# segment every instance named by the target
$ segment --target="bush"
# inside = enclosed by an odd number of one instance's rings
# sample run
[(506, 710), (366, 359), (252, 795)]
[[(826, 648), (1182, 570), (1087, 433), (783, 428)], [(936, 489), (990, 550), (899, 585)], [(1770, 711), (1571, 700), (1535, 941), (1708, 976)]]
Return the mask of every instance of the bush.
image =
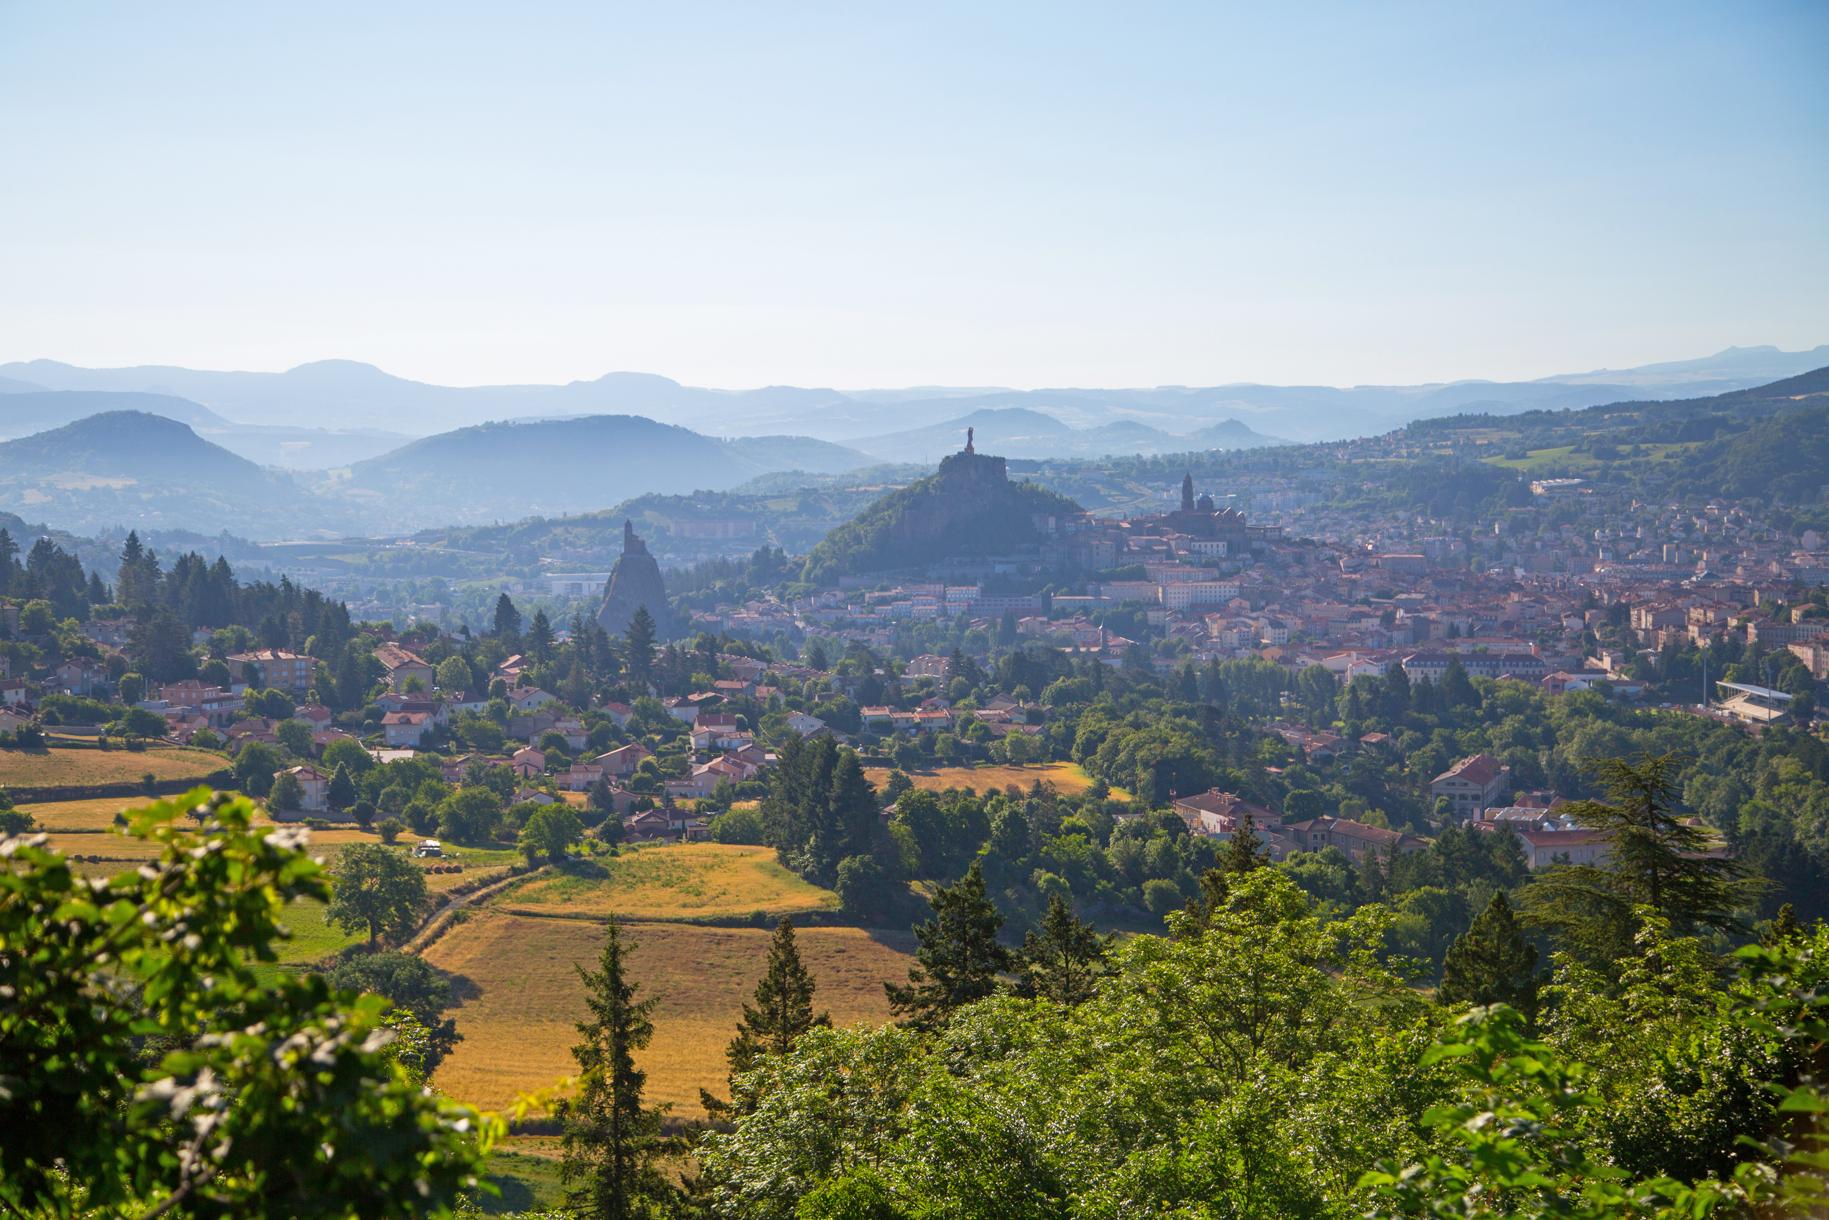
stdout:
[(729, 811), (711, 820), (709, 827), (714, 841), (723, 844), (763, 845), (766, 841), (763, 822), (759, 810), (752, 808), (738, 808)]
[(405, 826), (398, 818), (390, 817), (383, 820), (379, 825), (378, 829), (381, 840), (386, 844), (394, 844), (398, 839)]
[(1153, 915), (1164, 916), (1180, 907), (1184, 901), (1179, 888), (1169, 880), (1158, 878), (1147, 882), (1141, 887), (1145, 906)]
[(881, 913), (886, 904), (888, 879), (883, 869), (873, 856), (853, 855), (839, 861), (834, 888), (844, 912), (855, 918), (873, 918)]

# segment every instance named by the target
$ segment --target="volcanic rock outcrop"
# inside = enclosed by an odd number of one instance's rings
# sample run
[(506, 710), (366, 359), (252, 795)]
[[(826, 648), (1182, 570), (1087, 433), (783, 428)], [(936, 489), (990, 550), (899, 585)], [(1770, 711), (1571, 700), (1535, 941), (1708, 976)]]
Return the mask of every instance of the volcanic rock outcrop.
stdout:
[(659, 566), (642, 539), (636, 535), (630, 521), (625, 520), (622, 554), (615, 563), (607, 583), (603, 601), (597, 613), (597, 622), (614, 637), (626, 631), (638, 607), (645, 607), (655, 623), (657, 638), (668, 639), (678, 635), (678, 627), (668, 603)]

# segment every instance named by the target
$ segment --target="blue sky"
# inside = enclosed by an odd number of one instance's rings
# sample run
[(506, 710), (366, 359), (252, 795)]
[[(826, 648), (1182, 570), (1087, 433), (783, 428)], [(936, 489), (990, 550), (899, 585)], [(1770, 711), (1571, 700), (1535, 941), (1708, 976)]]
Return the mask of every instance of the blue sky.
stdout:
[(1829, 333), (1829, 3), (1245, 5), (1193, 4), (88, 4), (0, 1), (0, 357), (267, 369), (338, 356), (445, 383), (557, 381), (634, 368), (710, 385), (1370, 383), (1527, 376), (1704, 354), (1733, 343), (1814, 346)]

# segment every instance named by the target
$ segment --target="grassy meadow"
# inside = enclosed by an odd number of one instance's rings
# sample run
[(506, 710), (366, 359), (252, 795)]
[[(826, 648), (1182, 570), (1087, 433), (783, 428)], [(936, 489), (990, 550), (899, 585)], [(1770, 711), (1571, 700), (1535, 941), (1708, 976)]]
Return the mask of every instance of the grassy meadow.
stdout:
[(756, 912), (775, 916), (836, 907), (836, 897), (781, 867), (772, 848), (694, 842), (694, 844), (647, 844), (595, 862), (603, 869), (601, 876), (564, 873), (536, 876), (514, 886), (497, 900), (501, 908), (539, 914), (616, 915), (640, 920), (691, 920), (750, 916)]

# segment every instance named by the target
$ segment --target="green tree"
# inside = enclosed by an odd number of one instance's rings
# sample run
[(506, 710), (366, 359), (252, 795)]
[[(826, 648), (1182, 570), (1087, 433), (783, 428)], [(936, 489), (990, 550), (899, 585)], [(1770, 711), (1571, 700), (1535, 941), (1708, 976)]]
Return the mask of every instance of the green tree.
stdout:
[(1612, 960), (1631, 953), (1638, 922), (1634, 909), (1644, 907), (1680, 931), (1701, 925), (1734, 932), (1741, 927), (1736, 911), (1750, 896), (1751, 889), (1738, 862), (1719, 851), (1710, 831), (1677, 816), (1676, 759), (1668, 753), (1634, 762), (1616, 758), (1602, 762), (1595, 768), (1611, 800), (1572, 802), (1565, 812), (1606, 837), (1610, 857), (1602, 864), (1560, 866), (1538, 874), (1523, 891), (1522, 908), (1526, 921), (1555, 933), (1589, 959)]
[(33, 815), (15, 809), (13, 799), (4, 789), (0, 789), (0, 838), (23, 834), (30, 830), (34, 822)]
[(451, 978), (415, 954), (389, 950), (346, 955), (328, 972), (331, 984), (344, 992), (378, 994), (413, 1016), (427, 1030), (428, 1042), (424, 1065), (429, 1073), (462, 1038), (451, 1019), (441, 1016), (452, 1002)]
[(128, 707), (111, 726), (111, 730), (128, 741), (163, 737), (168, 729), (164, 717), (154, 712), (138, 707)]
[(881, 865), (874, 856), (854, 855), (846, 857), (839, 862), (833, 887), (843, 911), (854, 918), (869, 920), (880, 918), (885, 913), (888, 879)]
[(499, 595), (494, 609), (492, 634), (498, 639), (512, 645), (518, 641), (521, 628), (521, 615), (506, 592)]
[(636, 1000), (638, 988), (625, 977), (625, 949), (617, 919), (608, 920), (597, 971), (576, 967), (585, 988), (588, 1017), (575, 1026), (582, 1039), (571, 1049), (580, 1071), (577, 1095), (559, 1102), (558, 1113), (563, 1129), (563, 1174), (571, 1207), (597, 1220), (628, 1220), (659, 1215), (673, 1191), (655, 1164), (662, 1147), (659, 1112), (643, 1105), (646, 1074), (635, 1066), (634, 1055), (648, 1045), (653, 1033), (651, 1014), (657, 1000)]
[(1504, 891), (1500, 889), (1462, 935), (1455, 940), (1444, 957), (1442, 981), (1437, 994), (1442, 1004), (1508, 1005), (1532, 1019), (1536, 1011), (1537, 992), (1541, 982), (1537, 970), (1537, 951), (1525, 938)]
[(346, 765), (338, 764), (333, 772), (326, 789), (326, 800), (331, 809), (341, 811), (348, 809), (357, 799), (357, 791), (354, 782)]
[(492, 839), (502, 818), (503, 806), (501, 798), (488, 788), (476, 785), (466, 784), (440, 801), (436, 813), (441, 836), (454, 842), (471, 844), (482, 843)]
[(646, 605), (637, 607), (625, 632), (623, 652), (625, 666), (630, 676), (639, 686), (645, 686), (652, 678), (656, 648), (657, 626)]
[(474, 684), (473, 673), (467, 661), (461, 656), (454, 655), (440, 662), (435, 669), (435, 682), (440, 690), (448, 692), (468, 691)]
[(426, 900), (427, 890), (423, 871), (398, 852), (376, 843), (357, 843), (344, 848), (334, 870), (334, 886), (326, 917), (347, 932), (367, 934), (369, 947), (374, 948), (382, 935), (400, 941), (413, 932)]
[(1108, 971), (1108, 942), (1093, 927), (1076, 916), (1068, 899), (1057, 893), (1051, 899), (1039, 927), (1026, 934), (1019, 962), (1020, 976), (1017, 988), (1019, 994), (1043, 998), (1071, 1006), (1091, 997), (1099, 981)]
[(304, 797), (303, 789), (298, 777), (289, 770), (282, 772), (272, 780), (267, 795), (269, 808), (278, 813), (290, 813), (297, 812), (302, 808)]
[(522, 829), (519, 839), (519, 847), (531, 863), (542, 856), (554, 863), (562, 862), (572, 846), (582, 841), (583, 827), (576, 813), (566, 804), (543, 805), (530, 815)]
[(543, 609), (537, 609), (529, 626), (526, 642), (530, 656), (537, 662), (544, 663), (551, 659), (554, 642), (554, 633), (549, 620)]
[(934, 916), (916, 927), (918, 965), (910, 968), (907, 985), (884, 984), (893, 1012), (909, 1027), (926, 1030), (938, 1029), (957, 1008), (995, 994), (1000, 976), (1014, 967), (1014, 955), (996, 939), (1004, 921), (988, 897), (981, 867), (976, 861), (957, 884), (940, 889), (930, 901)]
[(338, 993), (319, 975), (267, 969), (283, 937), (281, 915), (289, 901), (328, 898), (325, 876), (299, 845), (254, 824), (257, 811), (248, 799), (197, 792), (135, 812), (129, 833), (156, 846), (148, 867), (118, 872), (97, 888), (52, 850), (20, 844), (8, 858), (0, 902), (0, 1047), (4, 1047), (6, 1139), (0, 1141), (0, 1211), (20, 1216), (249, 1216), (452, 1215), (461, 1193), (471, 1188), (497, 1125), (477, 1127), (478, 1115), (423, 1089), (383, 1045), (385, 1001)]
[(1255, 828), (1255, 820), (1249, 812), (1245, 812), (1240, 818), (1221, 858), (1220, 867), (1229, 877), (1241, 877), (1270, 864), (1270, 856)]
[(347, 770), (351, 777), (361, 777), (377, 765), (373, 757), (359, 742), (345, 737), (331, 742), (325, 747), (321, 760), (323, 766), (335, 769), (342, 768)]
[(275, 774), (284, 766), (284, 760), (278, 750), (264, 742), (250, 742), (242, 747), (236, 756), (233, 770), (239, 790), (253, 797), (266, 797), (275, 781)]
[(275, 736), (279, 744), (294, 757), (303, 758), (311, 758), (313, 750), (313, 738), (310, 726), (302, 720), (288, 719), (280, 722), (275, 727)]
[(830, 1025), (830, 1014), (814, 1012), (815, 981), (799, 956), (793, 922), (784, 916), (770, 941), (765, 971), (754, 992), (754, 1004), (745, 1003), (735, 1037), (726, 1050), (732, 1076), (749, 1071), (762, 1054), (786, 1054), (809, 1029)]

